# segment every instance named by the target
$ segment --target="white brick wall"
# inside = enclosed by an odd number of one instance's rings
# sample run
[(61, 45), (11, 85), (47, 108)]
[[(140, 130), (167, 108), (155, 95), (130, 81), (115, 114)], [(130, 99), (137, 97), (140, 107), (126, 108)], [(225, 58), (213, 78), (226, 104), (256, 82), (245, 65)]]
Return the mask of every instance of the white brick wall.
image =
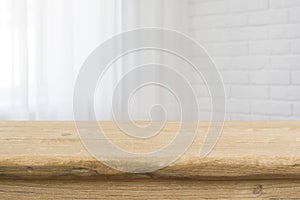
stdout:
[[(233, 120), (256, 119), (260, 120), (277, 119), (300, 119), (300, 0), (189, 0), (189, 24), (191, 35), (194, 38), (205, 47), (217, 65), (223, 78), (226, 89), (227, 103), (227, 118)], [(199, 94), (199, 99), (205, 99), (207, 105), (207, 93), (204, 92)], [(202, 83), (195, 83), (199, 89)]]
[(295, 103), (293, 107), (293, 114), (296, 116), (300, 117), (300, 103)]

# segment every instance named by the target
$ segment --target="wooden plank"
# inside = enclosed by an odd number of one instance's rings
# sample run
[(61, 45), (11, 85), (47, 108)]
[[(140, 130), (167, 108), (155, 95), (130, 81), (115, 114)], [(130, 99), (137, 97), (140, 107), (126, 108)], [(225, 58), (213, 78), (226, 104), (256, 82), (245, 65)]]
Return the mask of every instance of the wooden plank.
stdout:
[(18, 180), (2, 180), (0, 183), (0, 199), (10, 200), (21, 199), (91, 199), (167, 199), (182, 199), (186, 200), (193, 199), (244, 199), (295, 200), (300, 199), (300, 180), (260, 180), (238, 181), (189, 181), (167, 180), (146, 180), (132, 181), (128, 180), (120, 181), (80, 181), (72, 180), (68, 181), (50, 180), (39, 181), (35, 180), (26, 181)]
[[(226, 122), (223, 132), (217, 144), (211, 153), (204, 159), (199, 159), (199, 151), (208, 126), (208, 122), (201, 123), (200, 129), (195, 140), (192, 145), (184, 155), (172, 165), (152, 173), (140, 174), (129, 174), (111, 169), (91, 157), (79, 140), (74, 123), (70, 121), (66, 122), (31, 122), (1, 121), (0, 126), (0, 177), (8, 179), (54, 179), (58, 178), (75, 179), (73, 178), (108, 180), (136, 178), (141, 179), (178, 179), (219, 180), (250, 179), (275, 179), (280, 178), (284, 179), (291, 178), (300, 179), (300, 123), (296, 121), (257, 122), (253, 121)], [(103, 128), (109, 137), (118, 145), (131, 151), (148, 150), (152, 148), (157, 148), (173, 137), (179, 125), (179, 122), (168, 122), (159, 136), (155, 137), (150, 141), (131, 141), (111, 122), (100, 122)], [(141, 164), (131, 160), (124, 159), (119, 161), (135, 165)], [(147, 147), (146, 142), (150, 142)], [(147, 122), (138, 122), (142, 124)]]

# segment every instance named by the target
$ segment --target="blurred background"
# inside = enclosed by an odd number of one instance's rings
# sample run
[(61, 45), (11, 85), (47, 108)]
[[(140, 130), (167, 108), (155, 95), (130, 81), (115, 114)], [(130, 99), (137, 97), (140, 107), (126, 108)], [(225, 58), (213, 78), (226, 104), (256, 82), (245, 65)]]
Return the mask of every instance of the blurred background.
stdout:
[[(159, 27), (179, 31), (194, 39), (205, 48), (219, 70), (224, 82), (226, 94), (227, 120), (285, 120), (300, 119), (300, 0), (295, 0), (62, 0), (0, 0), (0, 120), (73, 120), (72, 106), (74, 85), (81, 66), (92, 51), (102, 43), (118, 33), (142, 27)], [(148, 52), (138, 52), (130, 58), (125, 58), (121, 65), (117, 63), (106, 75), (105, 90), (95, 96), (97, 104), (95, 106), (98, 119), (107, 120), (112, 119), (110, 108), (113, 85), (124, 74), (123, 64), (134, 66), (149, 62), (161, 62), (162, 52)], [(131, 116), (135, 119), (149, 119), (149, 106), (161, 103), (167, 107), (170, 119), (176, 119), (177, 114), (172, 112), (178, 107), (177, 103), (165, 95), (161, 89), (151, 88), (135, 97), (130, 107)], [(200, 113), (198, 119), (209, 119), (211, 115), (211, 99), (203, 80), (193, 77), (193, 73), (177, 58), (169, 58), (163, 61), (185, 73), (190, 73), (190, 83), (198, 90), (197, 97), (199, 108), (191, 108)], [(127, 99), (120, 98), (117, 100), (121, 106)], [(143, 77), (138, 76), (131, 80), (132, 84)], [(191, 50), (191, 55), (197, 58), (196, 54)]]

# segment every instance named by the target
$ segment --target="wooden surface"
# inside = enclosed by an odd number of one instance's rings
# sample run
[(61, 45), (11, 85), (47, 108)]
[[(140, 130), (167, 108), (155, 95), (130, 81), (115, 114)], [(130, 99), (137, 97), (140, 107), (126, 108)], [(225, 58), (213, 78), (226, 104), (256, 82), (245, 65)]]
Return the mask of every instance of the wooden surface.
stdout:
[[(111, 169), (107, 167), (89, 155), (81, 143), (76, 132), (74, 122), (0, 122), (0, 177), (30, 178), (34, 177), (39, 178), (71, 177), (94, 178), (100, 179), (137, 177), (142, 178), (160, 177), (177, 178), (207, 179), (258, 178), (264, 177), (281, 178), (300, 178), (300, 122), (227, 122), (218, 143), (208, 156), (203, 159), (199, 159), (199, 151), (207, 126), (207, 122), (202, 124), (197, 138), (185, 155), (170, 166), (150, 174), (128, 174)], [(138, 141), (132, 145), (126, 138), (111, 122), (103, 122), (103, 127), (115, 143), (128, 150), (143, 150), (165, 143), (170, 139), (174, 129), (179, 125), (175, 122), (169, 122), (158, 138), (154, 138), (148, 146)], [(131, 162), (123, 159), (119, 162)]]
[(129, 200), (134, 199), (151, 199), (155, 200), (168, 199), (180, 199), (185, 200), (198, 199), (257, 199), (280, 200), (299, 200), (300, 196), (300, 182), (296, 180), (262, 180), (240, 181), (193, 181), (161, 180), (157, 181), (149, 180), (144, 180), (132, 181), (128, 180), (118, 181), (75, 181), (77, 180), (63, 181), (53, 180), (47, 181), (43, 180), (27, 181), (16, 180), (18, 181), (5, 180), (0, 182), (0, 199), (10, 200), (23, 199), (108, 199), (125, 199)]
[[(203, 122), (193, 144), (181, 158), (171, 165), (152, 173), (138, 174), (130, 174), (114, 170), (104, 165), (92, 157), (82, 145), (77, 134), (74, 122), (24, 122), (2, 121), (0, 125), (0, 199), (26, 199), (34, 197), (43, 199), (50, 198), (82, 199), (86, 198), (95, 199), (104, 199), (108, 198), (121, 199), (145, 199), (184, 199), (219, 198), (225, 199), (240, 198), (282, 199), (280, 198), (300, 199), (300, 121), (278, 121), (274, 122), (262, 121), (257, 122), (253, 121), (226, 122), (221, 136), (216, 146), (207, 157), (199, 159), (199, 151), (208, 127), (208, 122)], [(131, 141), (111, 122), (101, 122), (104, 131), (113, 142), (126, 150), (134, 152), (146, 151), (162, 146), (172, 138), (178, 127), (178, 122), (168, 122), (162, 132), (148, 141)], [(134, 165), (144, 164), (128, 159), (122, 159), (118, 161)], [(115, 160), (119, 158), (110, 158)], [(139, 122), (143, 124), (147, 122)]]

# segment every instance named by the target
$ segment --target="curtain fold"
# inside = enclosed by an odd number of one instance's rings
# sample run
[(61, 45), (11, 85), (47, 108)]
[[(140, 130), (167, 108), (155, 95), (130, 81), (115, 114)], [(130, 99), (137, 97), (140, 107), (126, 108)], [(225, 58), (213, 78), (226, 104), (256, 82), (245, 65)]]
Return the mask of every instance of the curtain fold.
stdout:
[[(186, 30), (186, 23), (183, 19), (186, 15), (184, 7), (186, 1), (174, 0), (130, 0), (124, 1), (118, 0), (0, 0), (0, 94), (0, 119), (11, 120), (73, 120), (72, 100), (75, 80), (81, 66), (86, 58), (97, 46), (117, 33), (143, 27), (163, 27), (182, 31)], [(112, 119), (110, 109), (111, 99), (106, 97), (112, 94), (114, 84), (121, 78), (124, 71), (123, 65), (130, 65), (139, 64), (142, 55), (136, 55), (128, 59), (120, 61), (108, 75), (106, 88), (97, 100), (96, 112), (99, 119)], [(138, 118), (145, 118), (143, 98), (138, 99), (132, 111), (133, 115)], [(123, 101), (127, 101), (122, 98), (118, 100), (119, 109), (122, 109)], [(160, 99), (161, 95), (153, 90), (153, 98)], [(159, 54), (154, 55), (159, 63), (160, 58)], [(130, 84), (142, 77), (137, 77)], [(89, 110), (87, 115), (95, 111)], [(126, 90), (126, 84), (121, 90)]]

